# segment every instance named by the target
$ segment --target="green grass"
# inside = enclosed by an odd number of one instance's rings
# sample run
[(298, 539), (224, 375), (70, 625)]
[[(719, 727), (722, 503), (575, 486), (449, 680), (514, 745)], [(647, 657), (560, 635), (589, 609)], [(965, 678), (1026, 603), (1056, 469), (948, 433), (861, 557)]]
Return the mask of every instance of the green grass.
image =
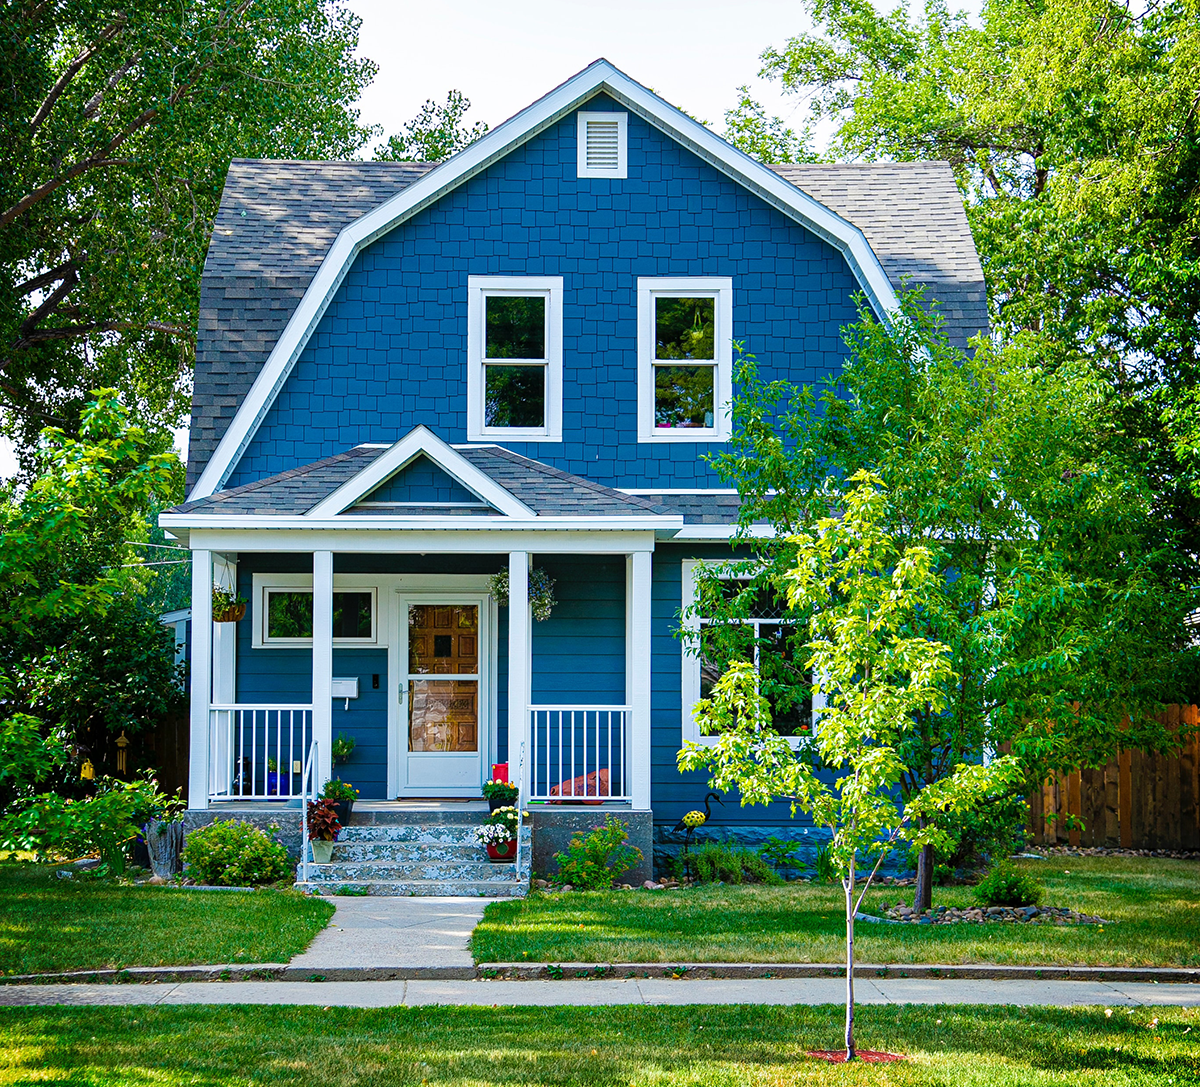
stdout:
[(907, 1054), (909, 1061), (887, 1065), (833, 1066), (805, 1057), (806, 1050), (839, 1046), (841, 1008), (703, 1007), (321, 1009), (235, 1006), (231, 1007), (0, 1009), (0, 1084), (86, 1084), (90, 1087), (191, 1084), (218, 1085), (277, 1084), (352, 1087), (359, 1084), (500, 1085), (656, 1085), (784, 1087), (793, 1084), (872, 1084), (962, 1087), (1115, 1087), (1193, 1083), (1200, 1074), (1200, 1014), (1195, 1010), (1116, 1009), (1109, 1020), (1101, 1009), (925, 1007), (863, 1007), (858, 1018), (860, 1046)]
[(114, 967), (285, 961), (305, 948), (333, 914), (331, 904), (290, 891), (200, 892), (168, 887), (121, 886), (111, 881), (87, 879), (57, 880), (52, 866), (0, 862), (0, 974), (81, 970)]
[[(840, 887), (795, 884), (782, 887), (710, 886), (684, 891), (574, 893), (492, 903), (472, 937), (471, 949), (477, 961), (584, 962), (838, 962), (844, 958), (844, 918)], [(1021, 863), (1045, 882), (1045, 904), (1071, 907), (1118, 923), (1103, 926), (981, 925), (912, 926), (859, 924), (856, 929), (859, 961), (886, 963), (966, 963), (1200, 966), (1200, 866), (1194, 862), (1152, 858), (1071, 857)], [(869, 911), (906, 895), (910, 903), (913, 889), (884, 887), (870, 892), (864, 906)], [(962, 905), (974, 902), (970, 887), (935, 888), (935, 904)]]

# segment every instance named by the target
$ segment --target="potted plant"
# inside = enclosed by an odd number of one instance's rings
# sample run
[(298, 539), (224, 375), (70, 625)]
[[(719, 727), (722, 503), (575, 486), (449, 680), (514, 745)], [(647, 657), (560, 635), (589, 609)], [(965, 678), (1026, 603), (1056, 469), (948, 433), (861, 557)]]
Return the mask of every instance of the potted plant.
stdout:
[(309, 801), (307, 806), (308, 836), (312, 848), (314, 863), (327, 864), (331, 862), (333, 845), (341, 828), (334, 801), (325, 798), (314, 801)]
[(348, 826), (354, 803), (359, 791), (347, 782), (335, 778), (327, 781), (322, 791), (322, 797), (334, 801), (339, 821), (342, 826)]
[(519, 791), (517, 786), (506, 781), (494, 779), (485, 783), (482, 790), (484, 797), (488, 800), (490, 812), (494, 812), (501, 808), (512, 805), (518, 797)]
[(337, 737), (333, 740), (331, 748), (331, 755), (333, 766), (343, 764), (349, 760), (356, 746), (356, 740), (340, 731)]
[(267, 795), (278, 795), (279, 791), (279, 780), (278, 765), (274, 757), (267, 757)]
[(497, 862), (512, 862), (516, 854), (516, 842), (519, 824), (519, 813), (514, 806), (504, 806), (491, 813), (486, 823), (476, 829), (476, 838), (486, 849), (490, 860)]
[[(557, 602), (554, 595), (555, 581), (542, 568), (534, 568), (530, 570), (528, 581), (528, 596), (531, 613), (536, 622), (549, 619)], [(507, 606), (509, 601), (509, 573), (507, 569), (503, 569), (489, 579), (489, 590), (499, 606)]]
[(246, 611), (247, 601), (234, 591), (214, 584), (212, 592), (212, 618), (215, 623), (237, 622), (243, 618)]

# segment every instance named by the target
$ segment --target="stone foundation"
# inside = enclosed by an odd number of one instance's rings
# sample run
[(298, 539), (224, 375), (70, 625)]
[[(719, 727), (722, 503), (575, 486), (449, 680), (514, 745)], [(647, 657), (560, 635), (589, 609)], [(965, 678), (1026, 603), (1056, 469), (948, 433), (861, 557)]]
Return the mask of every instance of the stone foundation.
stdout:
[(641, 850), (644, 859), (639, 865), (621, 875), (620, 880), (636, 886), (653, 877), (653, 858), (654, 853), (652, 813), (648, 811), (635, 812), (626, 810), (606, 811), (599, 806), (591, 808), (562, 808), (557, 810), (531, 809), (533, 828), (533, 871), (538, 876), (551, 876), (559, 869), (554, 855), (566, 849), (573, 834), (579, 832), (585, 835), (597, 826), (604, 823), (606, 814), (612, 814), (628, 825), (628, 843)]
[(238, 821), (248, 823), (270, 834), (283, 844), (292, 860), (298, 862), (300, 857), (301, 833), (301, 813), (299, 807), (286, 807), (280, 805), (264, 812), (258, 811), (210, 809), (206, 810), (187, 810), (182, 817), (185, 836), (195, 829), (209, 825), (216, 821)]

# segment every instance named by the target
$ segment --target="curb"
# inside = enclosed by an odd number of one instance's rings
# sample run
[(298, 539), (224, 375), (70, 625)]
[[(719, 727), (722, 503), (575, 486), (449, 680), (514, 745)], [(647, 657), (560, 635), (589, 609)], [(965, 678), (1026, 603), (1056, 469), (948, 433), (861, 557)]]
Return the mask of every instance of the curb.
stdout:
[[(115, 984), (235, 981), (350, 982), (401, 980), (504, 980), (523, 981), (568, 980), (620, 980), (628, 978), (776, 980), (790, 979), (845, 978), (845, 966), (836, 964), (692, 963), (486, 963), (475, 966), (302, 968), (285, 964), (243, 964), (167, 967), (150, 967), (0, 976), (0, 985), (35, 984)], [(855, 965), (855, 978), (902, 978), (928, 980), (978, 980), (1132, 982), (1175, 984), (1200, 984), (1200, 968), (1048, 966), (885, 964), (860, 963)]]

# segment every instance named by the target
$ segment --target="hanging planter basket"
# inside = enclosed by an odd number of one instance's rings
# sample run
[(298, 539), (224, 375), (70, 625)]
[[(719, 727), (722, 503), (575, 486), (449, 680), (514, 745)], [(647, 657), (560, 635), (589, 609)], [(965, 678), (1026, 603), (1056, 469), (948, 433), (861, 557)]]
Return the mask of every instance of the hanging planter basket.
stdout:
[[(554, 593), (555, 581), (543, 569), (535, 568), (530, 570), (528, 591), (530, 610), (535, 621), (543, 621), (550, 618), (553, 609), (557, 603)], [(490, 592), (500, 606), (507, 606), (509, 602), (509, 574), (506, 568), (491, 577), (489, 584)]]
[(212, 594), (212, 618), (214, 623), (230, 623), (240, 621), (245, 615), (247, 604), (245, 600), (237, 596), (235, 592), (214, 584)]

